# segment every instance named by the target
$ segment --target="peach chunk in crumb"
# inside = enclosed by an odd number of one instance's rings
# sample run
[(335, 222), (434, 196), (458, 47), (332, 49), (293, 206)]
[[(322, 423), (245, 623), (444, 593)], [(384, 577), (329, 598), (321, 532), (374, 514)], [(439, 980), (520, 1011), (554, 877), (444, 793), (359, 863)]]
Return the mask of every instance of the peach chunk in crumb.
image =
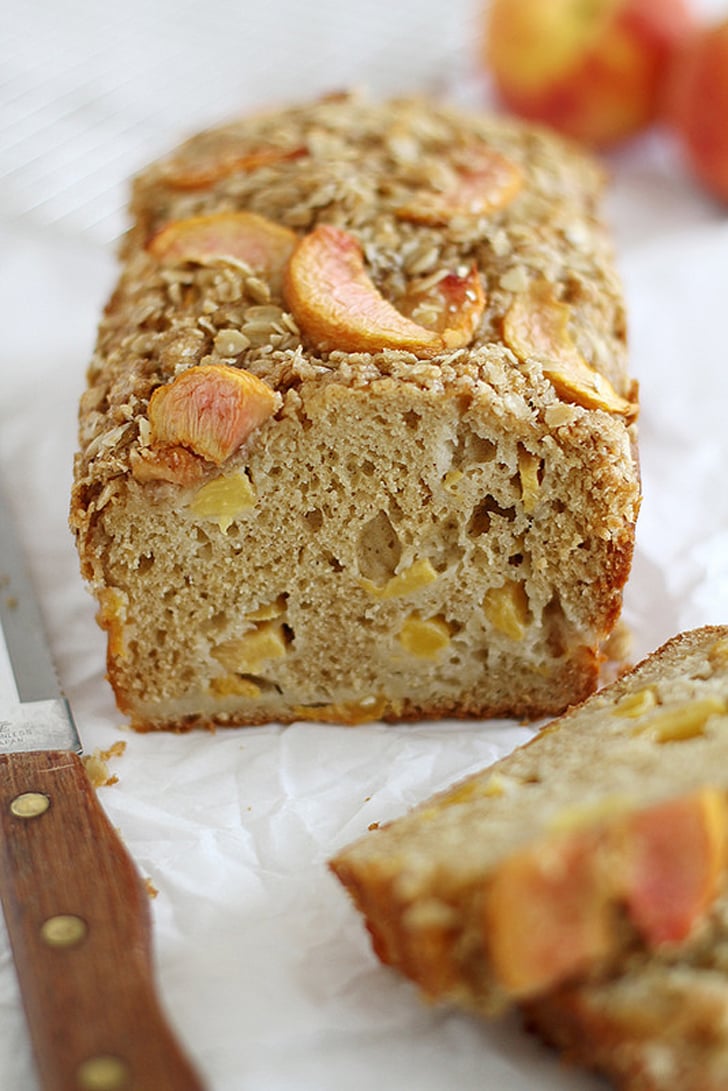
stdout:
[(472, 306), (460, 289), (453, 287), (446, 307), (449, 324), (442, 331), (429, 329), (411, 320), (383, 297), (366, 272), (362, 247), (350, 233), (331, 225), (320, 225), (299, 242), (287, 266), (284, 282), (284, 296), (305, 340), (323, 351), (375, 352), (385, 349), (399, 349), (427, 359), (451, 347), (452, 339), (460, 346), (472, 337)]
[(650, 946), (685, 940), (697, 920), (707, 909), (717, 894), (726, 854), (726, 804), (719, 790), (706, 788), (691, 794), (635, 813), (630, 820), (627, 835), (630, 848), (627, 860), (627, 908), (633, 922)]
[(221, 212), (170, 222), (147, 242), (147, 251), (164, 265), (175, 265), (187, 262), (203, 263), (220, 259), (231, 258), (244, 262), (254, 273), (272, 277), (281, 272), (295, 245), (297, 237), (290, 229), (251, 212)]
[(488, 145), (480, 144), (467, 150), (465, 164), (457, 173), (453, 185), (441, 191), (427, 190), (416, 193), (412, 200), (397, 209), (397, 216), (402, 219), (421, 224), (438, 225), (446, 224), (456, 216), (475, 217), (487, 215), (502, 209), (512, 201), (522, 187), (523, 179), (520, 167)]
[(535, 284), (530, 290), (517, 295), (505, 316), (503, 326), (503, 336), (506, 343), (521, 361), (533, 356), (542, 363), (544, 376), (552, 383), (559, 397), (565, 401), (590, 409), (600, 409), (634, 419), (638, 411), (636, 404), (620, 396), (608, 380), (587, 363), (574, 342), (569, 329), (571, 308), (554, 297), (552, 288), (545, 284)]
[(620, 949), (620, 918), (628, 919), (648, 949), (685, 940), (717, 896), (726, 864), (726, 803), (721, 791), (707, 787), (681, 797), (619, 814), (617, 809), (613, 818), (555, 833), (511, 856), (495, 873), (486, 894), (483, 925), (496, 977), (512, 995), (524, 997), (552, 987), (569, 977), (602, 963)]
[(232, 455), (260, 424), (273, 414), (280, 404), (280, 397), (261, 380), (247, 371), (223, 365), (197, 365), (181, 373), (170, 383), (156, 389), (150, 399), (148, 411), (152, 444), (175, 444), (186, 448), (205, 459), (219, 465)]
[(496, 976), (510, 994), (528, 996), (547, 988), (588, 967), (605, 956), (613, 944), (613, 925), (594, 864), (599, 842), (598, 831), (580, 830), (523, 850), (512, 857), (494, 876), (486, 901), (484, 927)]

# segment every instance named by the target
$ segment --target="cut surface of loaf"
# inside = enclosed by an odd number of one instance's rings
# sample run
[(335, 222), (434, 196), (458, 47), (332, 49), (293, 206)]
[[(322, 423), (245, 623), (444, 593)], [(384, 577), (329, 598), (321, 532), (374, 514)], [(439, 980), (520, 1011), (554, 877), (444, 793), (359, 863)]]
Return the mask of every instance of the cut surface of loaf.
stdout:
[(608, 240), (598, 214), (602, 175), (592, 161), (556, 138), (511, 122), (471, 116), (420, 101), (373, 104), (348, 95), (262, 115), (199, 136), (137, 178), (120, 282), (106, 309), (82, 402), (71, 516), (84, 574), (100, 603), (99, 621), (108, 631), (108, 672), (121, 708), (139, 729), (309, 719), (351, 722), (439, 717), (538, 716), (557, 712), (595, 689), (602, 646), (617, 620), (632, 553), (640, 490), (635, 453), (636, 390), (626, 371), (623, 302)]
[(602, 980), (578, 982), (563, 986), (525, 1005), (524, 1017), (528, 1026), (572, 1061), (606, 1073), (622, 1091), (723, 1091), (728, 1085), (728, 895), (722, 893), (696, 941), (684, 949), (633, 957), (622, 972)]
[(344, 849), (331, 864), (364, 916), (379, 957), (413, 979), (428, 997), (490, 1013), (550, 991), (561, 984), (621, 967), (635, 952), (674, 949), (694, 938), (725, 882), (728, 773), (728, 627), (707, 627), (674, 638), (624, 677), (547, 726), (524, 747)]

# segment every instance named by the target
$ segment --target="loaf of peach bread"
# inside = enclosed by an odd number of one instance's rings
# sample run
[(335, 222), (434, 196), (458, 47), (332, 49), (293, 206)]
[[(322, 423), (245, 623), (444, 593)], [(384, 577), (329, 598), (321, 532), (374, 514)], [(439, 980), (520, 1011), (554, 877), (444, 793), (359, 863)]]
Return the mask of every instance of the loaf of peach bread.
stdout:
[(591, 158), (546, 132), (418, 101), (377, 104), (341, 94), (310, 105), (247, 118), (196, 137), (136, 179), (120, 281), (106, 309), (82, 402), (71, 516), (84, 575), (98, 600), (100, 624), (108, 631), (108, 672), (120, 707), (138, 728), (277, 722), (544, 715), (557, 712), (594, 690), (605, 643), (618, 617), (631, 561), (639, 497), (635, 444), (636, 389), (626, 370), (623, 298), (599, 210), (603, 176)]
[(628, 674), (551, 723), (526, 744), (487, 769), (468, 778), (338, 853), (331, 866), (362, 912), (380, 958), (412, 979), (428, 998), (492, 1015), (516, 1004), (533, 1004), (532, 1018), (556, 1040), (572, 1044), (581, 1058), (598, 1055), (587, 1035), (591, 1022), (604, 1024), (602, 1062), (608, 1051), (609, 1034), (619, 1039), (618, 1021), (606, 1028), (615, 988), (603, 999), (589, 987), (626, 971), (637, 962), (666, 958), (703, 941), (718, 899), (725, 894), (728, 850), (728, 627), (707, 627), (675, 637)]

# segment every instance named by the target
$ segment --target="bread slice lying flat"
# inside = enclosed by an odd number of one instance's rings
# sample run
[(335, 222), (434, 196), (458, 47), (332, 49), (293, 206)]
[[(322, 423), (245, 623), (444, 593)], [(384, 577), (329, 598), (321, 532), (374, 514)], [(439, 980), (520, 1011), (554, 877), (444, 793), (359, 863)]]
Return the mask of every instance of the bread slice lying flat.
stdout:
[(622, 972), (602, 980), (567, 984), (525, 1005), (525, 1019), (549, 1043), (562, 1050), (569, 1061), (580, 1063), (608, 1074), (623, 1091), (724, 1091), (728, 1084), (728, 896), (724, 891), (695, 940), (677, 952), (668, 949), (632, 958)]
[(526, 746), (340, 852), (330, 864), (364, 915), (379, 957), (413, 979), (428, 997), (492, 1014), (517, 1001), (542, 995), (563, 983), (620, 969), (635, 953), (676, 948), (695, 936), (725, 882), (728, 773), (728, 627), (708, 627), (675, 637), (627, 675), (549, 725)]

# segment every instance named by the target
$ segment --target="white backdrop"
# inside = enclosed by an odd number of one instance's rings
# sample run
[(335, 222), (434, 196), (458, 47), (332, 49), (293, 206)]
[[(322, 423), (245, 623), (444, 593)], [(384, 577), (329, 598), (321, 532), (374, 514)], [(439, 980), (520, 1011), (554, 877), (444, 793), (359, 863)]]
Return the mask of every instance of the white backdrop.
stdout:
[[(66, 519), (77, 405), (99, 311), (114, 281), (113, 242), (121, 230), (128, 175), (193, 129), (248, 108), (358, 83), (378, 95), (414, 91), (437, 92), (470, 104), (488, 104), (488, 88), (474, 61), (481, 11), (472, 0), (267, 1), (256, 5), (228, 0), (127, 0), (115, 6), (85, 0), (9, 0), (0, 41), (0, 295), (2, 318), (0, 473), (9, 489), (39, 587), (61, 674), (88, 750), (126, 739), (127, 752), (112, 766), (120, 781), (99, 794), (144, 874), (154, 883), (155, 956), (165, 1006), (212, 1091), (400, 1091), (483, 1091), (589, 1091), (601, 1086), (594, 1078), (565, 1069), (510, 1022), (484, 1027), (461, 1015), (425, 1009), (409, 985), (376, 963), (357, 917), (324, 864), (337, 847), (524, 740), (528, 732), (511, 724), (437, 724), (349, 729), (309, 724), (186, 736), (135, 736), (125, 729), (104, 680), (104, 647), (91, 600), (82, 587)], [(726, 213), (691, 184), (665, 135), (653, 133), (610, 158), (613, 181), (607, 208), (617, 237), (631, 320), (632, 367), (642, 386), (641, 453), (645, 497), (625, 612), (639, 655), (683, 627), (728, 620), (728, 352), (725, 331), (728, 230)], [(5, 1091), (36, 1091), (10, 954), (0, 932), (0, 1087)], [(728, 4), (705, 1), (704, 10), (726, 11)]]

